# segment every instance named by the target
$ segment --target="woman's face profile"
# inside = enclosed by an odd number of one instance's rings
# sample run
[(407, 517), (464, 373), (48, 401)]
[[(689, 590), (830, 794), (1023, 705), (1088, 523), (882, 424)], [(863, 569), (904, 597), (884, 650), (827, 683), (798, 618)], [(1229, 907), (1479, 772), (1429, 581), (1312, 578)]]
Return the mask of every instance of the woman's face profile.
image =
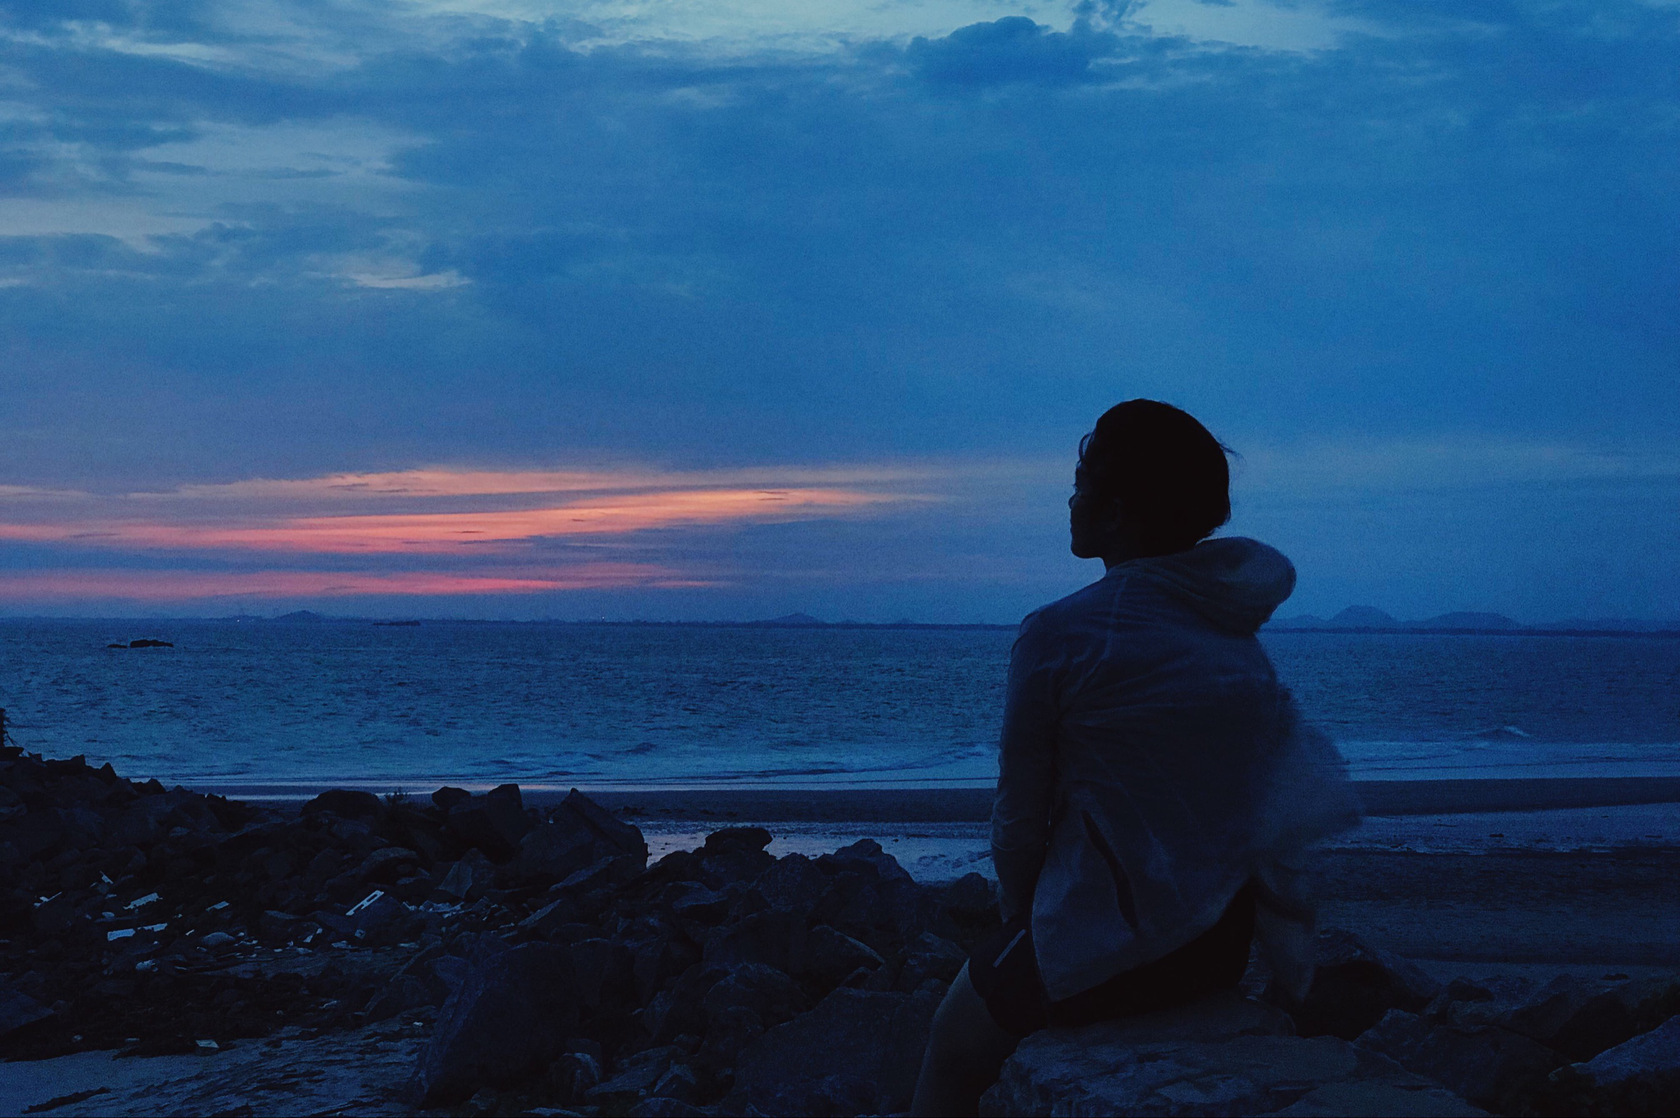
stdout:
[(1076, 468), (1073, 493), (1069, 499), (1070, 549), (1077, 558), (1102, 558), (1114, 533), (1117, 520), (1113, 501), (1103, 499), (1092, 493), (1089, 482), (1082, 468)]

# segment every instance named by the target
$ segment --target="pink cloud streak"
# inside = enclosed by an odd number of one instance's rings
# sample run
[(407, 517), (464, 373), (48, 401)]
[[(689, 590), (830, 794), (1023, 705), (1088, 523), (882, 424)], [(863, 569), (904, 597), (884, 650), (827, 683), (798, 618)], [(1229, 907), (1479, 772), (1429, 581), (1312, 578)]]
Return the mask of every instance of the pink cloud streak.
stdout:
[(59, 506), (44, 516), (0, 520), (0, 539), (132, 550), (251, 550), (290, 553), (436, 553), (544, 538), (617, 535), (664, 528), (750, 522), (764, 523), (839, 516), (913, 498), (834, 487), (700, 488), (582, 497), (563, 504), (531, 508), (384, 512), (323, 516), (291, 516), (263, 509), (261, 500), (249, 499), (217, 518), (194, 510), (162, 510), (166, 515), (135, 515), (134, 498), (89, 500), (95, 509)]

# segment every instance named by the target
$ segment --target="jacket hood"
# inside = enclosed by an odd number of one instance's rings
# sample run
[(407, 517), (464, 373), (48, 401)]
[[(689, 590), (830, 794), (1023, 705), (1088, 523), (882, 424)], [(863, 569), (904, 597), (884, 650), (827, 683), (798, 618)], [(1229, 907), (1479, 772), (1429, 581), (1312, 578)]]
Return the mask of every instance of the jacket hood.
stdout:
[(1252, 538), (1223, 537), (1204, 541), (1184, 552), (1129, 561), (1114, 568), (1130, 575), (1140, 575), (1162, 584), (1222, 629), (1253, 634), (1291, 594), (1297, 581), (1294, 566), (1281, 552)]

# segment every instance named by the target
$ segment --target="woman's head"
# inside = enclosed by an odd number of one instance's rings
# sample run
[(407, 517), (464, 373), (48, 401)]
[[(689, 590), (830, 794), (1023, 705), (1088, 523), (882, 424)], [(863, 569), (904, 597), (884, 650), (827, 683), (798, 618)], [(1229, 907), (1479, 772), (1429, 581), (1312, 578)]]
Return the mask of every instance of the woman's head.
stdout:
[(1172, 553), (1188, 549), (1230, 519), (1229, 478), (1225, 447), (1194, 418), (1176, 407), (1149, 399), (1124, 401), (1105, 412), (1081, 442), (1073, 498), (1069, 500), (1073, 553), (1083, 558), (1121, 559)]

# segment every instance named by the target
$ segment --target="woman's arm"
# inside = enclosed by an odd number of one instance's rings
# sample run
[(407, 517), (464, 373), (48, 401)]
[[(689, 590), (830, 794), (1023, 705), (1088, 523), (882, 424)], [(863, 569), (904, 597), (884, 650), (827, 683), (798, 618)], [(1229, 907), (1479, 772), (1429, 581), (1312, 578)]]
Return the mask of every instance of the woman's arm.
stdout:
[(1058, 714), (1053, 671), (1058, 650), (1047, 646), (1045, 627), (1037, 613), (1028, 616), (1012, 649), (1000, 747), (1000, 770), (992, 816), (992, 856), (999, 880), (1001, 909), (1006, 920), (1030, 905), (1048, 844), (1055, 782), (1055, 745)]

